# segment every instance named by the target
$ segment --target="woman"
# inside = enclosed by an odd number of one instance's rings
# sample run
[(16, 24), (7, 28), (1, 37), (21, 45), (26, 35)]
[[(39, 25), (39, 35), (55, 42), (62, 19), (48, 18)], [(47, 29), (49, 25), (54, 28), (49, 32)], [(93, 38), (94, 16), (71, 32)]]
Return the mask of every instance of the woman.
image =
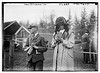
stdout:
[(54, 49), (53, 64), (53, 70), (57, 71), (61, 70), (65, 71), (68, 70), (66, 71), (70, 70), (74, 70), (74, 62), (73, 53), (74, 39), (74, 35), (72, 31), (70, 30), (69, 29), (67, 22), (64, 17), (58, 17), (56, 20), (56, 29), (53, 36), (52, 40), (51, 44), (52, 42), (52, 46)]

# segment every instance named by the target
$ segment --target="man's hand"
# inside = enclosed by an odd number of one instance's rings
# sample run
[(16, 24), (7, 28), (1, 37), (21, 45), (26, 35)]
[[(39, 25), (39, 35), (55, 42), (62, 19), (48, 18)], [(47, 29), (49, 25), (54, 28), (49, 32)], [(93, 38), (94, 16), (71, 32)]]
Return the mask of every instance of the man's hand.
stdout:
[(23, 50), (25, 51), (29, 50), (30, 47), (27, 47)]
[(36, 49), (38, 49), (38, 47), (36, 45), (32, 46)]
[(33, 43), (31, 44), (32, 48), (35, 44)]

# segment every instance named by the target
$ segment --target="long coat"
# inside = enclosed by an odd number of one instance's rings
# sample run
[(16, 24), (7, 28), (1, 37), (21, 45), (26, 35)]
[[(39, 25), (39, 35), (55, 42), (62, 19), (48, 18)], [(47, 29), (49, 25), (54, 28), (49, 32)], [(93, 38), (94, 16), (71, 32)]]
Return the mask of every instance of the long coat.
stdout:
[[(56, 47), (54, 49), (53, 64), (53, 69), (55, 72), (55, 70), (59, 71), (60, 70), (65, 71), (70, 70), (74, 70), (74, 60), (73, 53), (74, 39), (74, 34), (71, 32), (69, 32), (69, 36), (68, 37), (65, 31), (62, 36), (66, 37), (65, 38), (64, 40), (63, 38), (63, 42), (62, 44), (61, 42), (58, 46), (57, 44)], [(53, 39), (52, 37), (52, 45), (54, 45), (55, 41), (54, 37)], [(63, 43), (68, 47), (72, 47), (70, 49), (65, 47), (66, 46), (63, 46)]]
[(86, 43), (82, 45), (83, 50), (87, 52), (89, 52), (89, 42), (90, 44), (89, 36), (86, 32), (83, 36), (82, 34), (82, 42), (86, 42)]
[[(97, 35), (96, 34), (93, 40), (94, 46), (96, 53), (98, 53), (98, 47), (96, 46), (98, 46), (97, 41), (98, 43), (97, 39)], [(98, 54), (96, 56), (96, 70), (98, 70)]]
[[(86, 34), (82, 35), (82, 42), (86, 42), (83, 44), (82, 43), (82, 48), (84, 52), (91, 52), (90, 43), (89, 34), (85, 33)], [(91, 54), (85, 53), (83, 55), (84, 62), (87, 63), (91, 60), (91, 56), (90, 58)]]
[[(33, 63), (34, 62), (41, 60), (44, 60), (44, 57), (43, 52), (46, 52), (47, 50), (46, 42), (44, 38), (45, 37), (43, 37), (38, 34), (37, 35), (36, 37), (29, 36), (27, 39), (26, 47), (27, 46), (29, 46), (33, 43), (40, 48), (37, 50), (33, 47), (31, 48), (33, 49), (31, 53), (28, 57), (27, 59), (29, 62), (31, 58)], [(35, 53), (37, 52), (41, 53), (39, 54)]]

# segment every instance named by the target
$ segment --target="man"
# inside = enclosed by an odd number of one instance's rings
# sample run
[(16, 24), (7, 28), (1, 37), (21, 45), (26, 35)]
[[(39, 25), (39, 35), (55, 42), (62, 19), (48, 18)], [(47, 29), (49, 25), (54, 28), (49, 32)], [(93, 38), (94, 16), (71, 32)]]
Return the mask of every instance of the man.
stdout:
[(38, 26), (34, 25), (33, 27), (32, 25), (29, 27), (31, 34), (27, 39), (25, 52), (26, 50), (28, 54), (29, 59), (28, 57), (28, 66), (29, 70), (38, 71), (42, 71), (43, 69), (43, 63), (44, 57), (43, 52), (46, 52), (47, 50), (46, 42), (44, 38), (45, 37), (40, 36), (38, 32)]
[[(90, 49), (89, 45), (90, 43), (89, 36), (89, 32), (90, 31), (86, 30), (85, 34), (82, 35), (82, 42), (86, 44), (83, 44), (82, 47), (84, 52), (89, 52), (89, 47)], [(85, 53), (83, 54), (84, 62), (85, 63), (89, 63), (90, 61), (90, 59), (89, 54)]]

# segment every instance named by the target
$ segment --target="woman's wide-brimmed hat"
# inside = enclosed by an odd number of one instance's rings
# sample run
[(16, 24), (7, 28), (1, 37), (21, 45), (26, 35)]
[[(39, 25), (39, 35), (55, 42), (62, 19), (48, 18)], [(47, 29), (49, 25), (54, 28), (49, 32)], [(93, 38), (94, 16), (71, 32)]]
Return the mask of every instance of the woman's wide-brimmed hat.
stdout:
[(65, 18), (61, 16), (62, 17), (58, 17), (55, 22), (56, 29), (60, 29), (58, 28), (63, 25), (65, 30), (68, 30), (68, 26), (69, 26), (68, 22)]
[(56, 25), (60, 25), (67, 24), (67, 22), (65, 18), (63, 17), (58, 17), (55, 22)]

